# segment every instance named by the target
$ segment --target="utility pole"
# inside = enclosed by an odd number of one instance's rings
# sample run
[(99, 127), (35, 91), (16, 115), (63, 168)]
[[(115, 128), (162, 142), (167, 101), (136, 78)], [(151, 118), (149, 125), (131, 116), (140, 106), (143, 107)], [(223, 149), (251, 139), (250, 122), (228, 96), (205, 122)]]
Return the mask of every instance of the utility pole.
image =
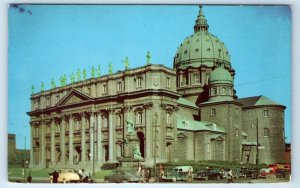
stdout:
[(155, 126), (154, 141), (154, 169), (155, 181), (157, 181), (157, 175), (156, 171), (157, 172), (156, 168), (156, 164), (157, 150), (157, 121), (158, 115), (156, 111), (155, 116)]
[(258, 126), (258, 119), (257, 117), (256, 128), (256, 143), (257, 141), (256, 148), (256, 177), (258, 180), (259, 176), (259, 140), (258, 129), (259, 131)]

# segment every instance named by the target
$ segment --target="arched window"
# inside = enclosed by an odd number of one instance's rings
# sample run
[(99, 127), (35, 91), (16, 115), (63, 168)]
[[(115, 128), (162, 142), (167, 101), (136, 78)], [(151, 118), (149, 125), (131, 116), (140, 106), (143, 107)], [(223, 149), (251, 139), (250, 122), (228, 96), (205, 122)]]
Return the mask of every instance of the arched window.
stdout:
[(226, 95), (226, 88), (224, 87), (223, 86), (221, 91), (222, 95)]
[(166, 117), (167, 121), (167, 124), (171, 124), (171, 116), (172, 116), (171, 112), (167, 112), (167, 119)]
[(211, 117), (217, 116), (216, 115), (216, 110), (217, 109), (213, 108), (211, 110)]

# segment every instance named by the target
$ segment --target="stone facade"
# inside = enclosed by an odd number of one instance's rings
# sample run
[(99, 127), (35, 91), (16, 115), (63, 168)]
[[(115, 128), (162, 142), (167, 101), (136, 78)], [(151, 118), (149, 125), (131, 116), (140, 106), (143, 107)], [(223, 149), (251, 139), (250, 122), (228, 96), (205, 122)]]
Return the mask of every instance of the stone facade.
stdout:
[(31, 111), (27, 113), (30, 117), (31, 139), (30, 165), (37, 168), (54, 167), (67, 167), (80, 168), (94, 165), (98, 168), (105, 163), (121, 163), (128, 166), (132, 162), (142, 162), (148, 166), (159, 163), (182, 161), (228, 161), (242, 163), (255, 163), (257, 150), (259, 154), (259, 163), (270, 163), (283, 162), (284, 152), (284, 111), (285, 107), (263, 96), (259, 96), (239, 99), (235, 94), (234, 85), (234, 77), (235, 73), (230, 61), (230, 56), (223, 42), (208, 32), (208, 25), (201, 7), (194, 28), (195, 33), (186, 39), (179, 47), (174, 58), (174, 70), (161, 65), (149, 65), (102, 76), (75, 82), (67, 85), (36, 93), (31, 96)]

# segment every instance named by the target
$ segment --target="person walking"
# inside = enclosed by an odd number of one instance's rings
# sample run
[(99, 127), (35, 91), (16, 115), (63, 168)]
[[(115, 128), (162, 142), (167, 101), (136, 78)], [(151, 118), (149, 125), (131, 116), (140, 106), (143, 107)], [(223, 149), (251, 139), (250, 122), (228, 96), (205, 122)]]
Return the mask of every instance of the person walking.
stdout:
[(187, 174), (187, 180), (188, 182), (192, 182), (193, 178), (193, 171), (191, 167), (190, 167)]
[(233, 180), (233, 176), (232, 169), (229, 169), (228, 176), (228, 183), (234, 183)]
[(56, 170), (53, 172), (48, 174), (51, 176), (52, 176), (52, 183), (58, 183), (58, 180), (59, 174)]

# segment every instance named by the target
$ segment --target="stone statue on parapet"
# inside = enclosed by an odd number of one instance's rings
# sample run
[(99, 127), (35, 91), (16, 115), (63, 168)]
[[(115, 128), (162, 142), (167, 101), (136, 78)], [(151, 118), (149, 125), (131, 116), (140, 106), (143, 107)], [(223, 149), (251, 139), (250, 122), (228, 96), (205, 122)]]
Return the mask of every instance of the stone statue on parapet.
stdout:
[(95, 71), (96, 71), (94, 66), (92, 66), (91, 69), (91, 78), (94, 78), (95, 76)]
[(98, 69), (96, 70), (98, 78), (99, 77), (101, 76), (101, 67), (102, 66), (98, 65)]
[(60, 80), (60, 87), (63, 87), (64, 85), (64, 77), (62, 75), (59, 80)]
[(134, 124), (130, 121), (126, 121), (127, 129), (128, 134), (129, 133), (133, 133), (134, 131)]
[(42, 80), (41, 85), (41, 91), (44, 91), (44, 82)]
[(67, 78), (65, 74), (63, 76), (63, 85), (66, 86), (67, 84)]
[(147, 61), (147, 65), (151, 64), (151, 55), (149, 51), (148, 50), (146, 57)]
[(139, 146), (138, 144), (135, 144), (133, 150), (133, 158), (142, 159), (142, 158)]
[(53, 89), (56, 88), (55, 80), (52, 78), (51, 85), (52, 90)]
[(75, 74), (72, 72), (70, 76), (70, 81), (71, 83), (75, 83)]
[(79, 68), (77, 71), (77, 81), (81, 81), (81, 72)]
[(31, 90), (31, 94), (34, 94), (34, 88), (35, 90), (34, 85), (32, 85)]
[(126, 60), (121, 61), (123, 62), (125, 66), (125, 70), (127, 70), (129, 67), (129, 60), (127, 56), (125, 59)]
[(113, 69), (111, 61), (109, 64), (109, 74), (113, 74)]
[(83, 80), (86, 80), (87, 72), (86, 74), (86, 69), (83, 69)]

